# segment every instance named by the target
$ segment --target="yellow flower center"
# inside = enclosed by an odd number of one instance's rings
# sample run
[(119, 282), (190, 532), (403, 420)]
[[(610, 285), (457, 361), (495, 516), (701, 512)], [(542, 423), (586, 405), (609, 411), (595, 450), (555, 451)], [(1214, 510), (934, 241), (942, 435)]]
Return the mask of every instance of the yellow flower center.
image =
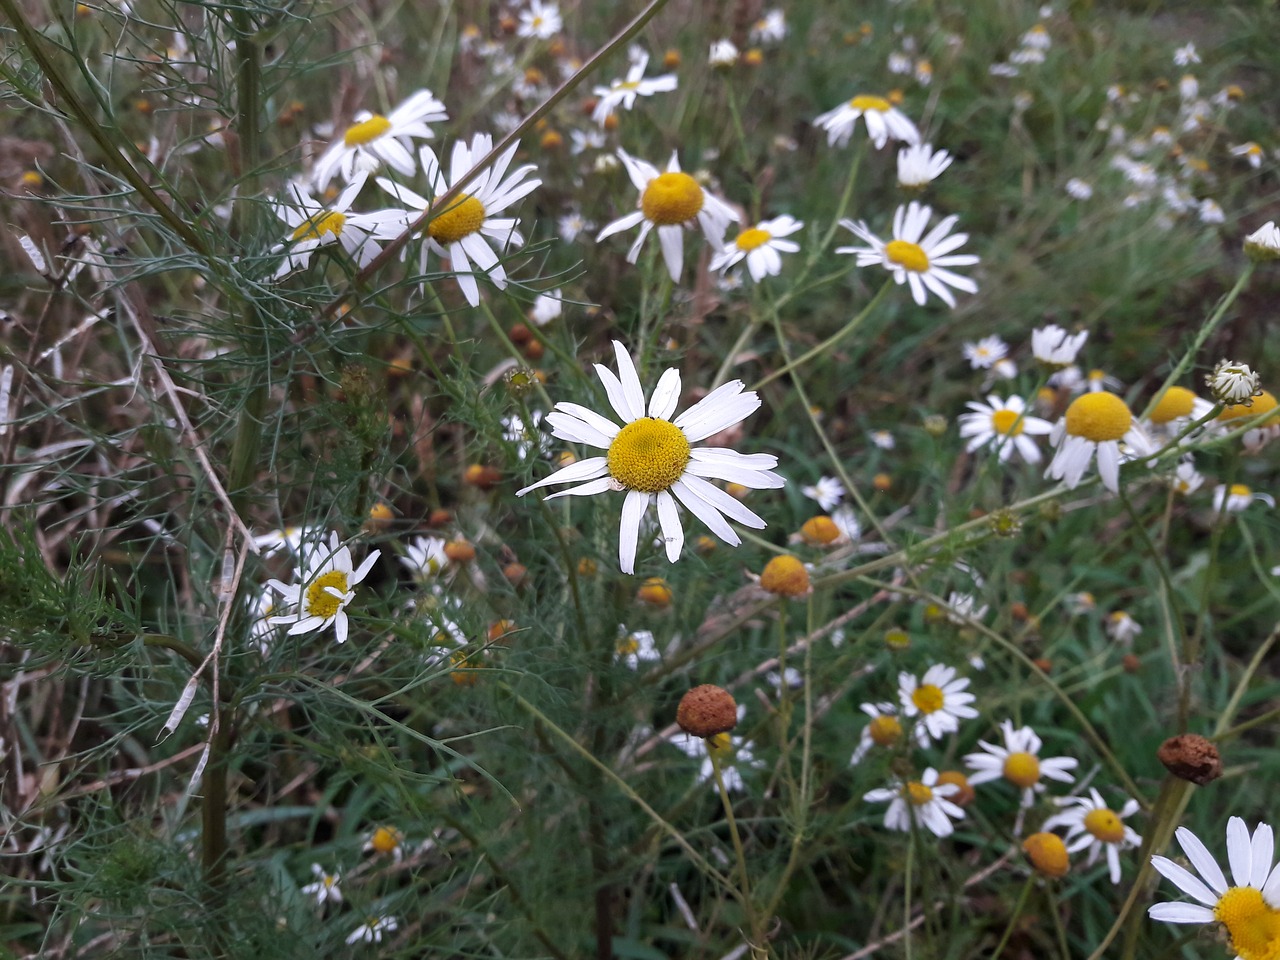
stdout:
[(759, 584), (762, 589), (774, 594), (787, 597), (799, 597), (807, 595), (812, 588), (808, 571), (797, 557), (788, 554), (773, 557), (765, 566), (761, 573)]
[(1003, 765), (1003, 776), (1016, 785), (1025, 789), (1034, 786), (1040, 780), (1040, 765), (1038, 759), (1035, 755), (1024, 752), (1017, 752), (1009, 755)]
[(376, 114), (367, 119), (350, 127), (343, 136), (344, 144), (349, 147), (361, 146), (369, 143), (385, 135), (391, 128), (391, 123), (387, 118), (381, 115)]
[(433, 216), (427, 227), (427, 233), (431, 238), (444, 245), (455, 243), (480, 230), (483, 225), (486, 214), (483, 204), (477, 198), (463, 193), (444, 211)]
[(840, 530), (829, 516), (821, 515), (810, 518), (801, 526), (800, 533), (803, 539), (808, 543), (815, 545), (825, 545), (835, 542), (840, 536)]
[(705, 739), (706, 744), (709, 752), (715, 755), (722, 761), (729, 759), (733, 756), (733, 750), (730, 735), (726, 732), (721, 732)]
[(902, 794), (913, 806), (921, 806), (930, 802), (933, 798), (933, 790), (922, 782), (912, 781), (906, 783), (902, 789)]
[(852, 109), (865, 112), (868, 111), (887, 112), (891, 109), (891, 105), (885, 98), (869, 95), (859, 95), (849, 101), (849, 105)]
[(1251, 398), (1252, 402), (1226, 406), (1218, 416), (1217, 420), (1224, 421), (1240, 418), (1250, 418), (1275, 409), (1277, 405), (1276, 397), (1269, 391), (1263, 390), (1260, 395)]
[(1132, 421), (1132, 413), (1120, 397), (1108, 391), (1101, 391), (1082, 395), (1072, 402), (1066, 412), (1066, 432), (1072, 436), (1082, 437), (1093, 442), (1117, 441), (1129, 431)]
[(633, 636), (629, 636), (617, 642), (616, 649), (617, 653), (622, 656), (626, 656), (636, 654), (639, 649), (639, 643)]
[(694, 218), (702, 209), (704, 202), (703, 190), (690, 175), (680, 172), (667, 172), (658, 175), (649, 182), (642, 195), (641, 208), (646, 219), (658, 226), (665, 226), (682, 224)]
[(996, 433), (1007, 436), (1017, 436), (1023, 432), (1023, 421), (1018, 411), (1007, 409), (1001, 409), (994, 412), (991, 417), (992, 428)]
[[(334, 617), (340, 609), (349, 590), (347, 574), (341, 571), (333, 570), (319, 576), (306, 588), (306, 595), (305, 611), (307, 615), (328, 619)], [(341, 596), (335, 596), (328, 589), (335, 589)]]
[(1022, 844), (1024, 851), (1037, 871), (1046, 876), (1056, 878), (1064, 876), (1069, 870), (1069, 859), (1063, 840), (1054, 833), (1039, 832), (1027, 837)]
[(1150, 421), (1155, 424), (1165, 424), (1177, 418), (1189, 416), (1192, 411), (1195, 394), (1189, 389), (1173, 385), (1159, 399), (1150, 412)]
[(617, 90), (636, 90), (639, 88), (641, 81), (637, 80), (635, 81), (615, 81), (613, 88)]
[(1120, 818), (1117, 814), (1109, 809), (1091, 809), (1085, 816), (1083, 822), (1084, 827), (1093, 836), (1104, 843), (1119, 844), (1124, 840), (1124, 828)]
[(682, 475), (690, 457), (690, 445), (683, 432), (670, 421), (646, 417), (628, 424), (622, 428), (611, 443), (607, 453), (608, 470), (611, 476), (626, 488), (653, 494), (666, 490)]
[(1249, 486), (1242, 484), (1234, 484), (1229, 487), (1229, 495), (1233, 497), (1252, 497), (1252, 491)]
[(889, 747), (896, 743), (902, 735), (902, 727), (897, 718), (889, 715), (881, 715), (872, 719), (869, 725), (869, 736), (874, 743), (883, 747)]
[(379, 826), (375, 831), (369, 844), (375, 852), (382, 854), (392, 853), (400, 844), (401, 838), (399, 831), (392, 827)]
[(1226, 926), (1230, 936), (1232, 949), (1244, 960), (1280, 960), (1280, 913), (1263, 899), (1261, 891), (1252, 887), (1231, 887), (1220, 897), (1214, 909), (1215, 918)]
[(935, 685), (926, 684), (918, 687), (912, 692), (911, 697), (913, 704), (924, 714), (930, 714), (941, 709), (944, 703), (944, 696), (942, 690)]
[(340, 212), (325, 212), (310, 217), (295, 229), (290, 238), (294, 242), (307, 239), (323, 240), (325, 234), (331, 234), (336, 238), (341, 233), (346, 221), (346, 215)]
[(902, 240), (893, 240), (886, 244), (884, 252), (889, 261), (913, 272), (922, 273), (929, 271), (930, 263), (928, 257), (922, 247), (917, 244)]
[(749, 252), (767, 243), (771, 238), (769, 232), (761, 229), (752, 227), (742, 231), (735, 239), (735, 244), (742, 252)]

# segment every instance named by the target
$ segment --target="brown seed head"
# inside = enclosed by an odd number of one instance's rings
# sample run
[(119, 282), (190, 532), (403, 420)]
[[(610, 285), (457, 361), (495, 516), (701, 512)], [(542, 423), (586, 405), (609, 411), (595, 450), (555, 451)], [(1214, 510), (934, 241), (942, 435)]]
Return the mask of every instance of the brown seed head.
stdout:
[(678, 707), (676, 720), (682, 730), (691, 735), (706, 738), (731, 731), (737, 725), (737, 707), (732, 695), (722, 688), (711, 684), (705, 684), (693, 688), (684, 695)]
[(1166, 740), (1157, 751), (1157, 758), (1175, 776), (1202, 786), (1222, 776), (1222, 763), (1218, 749), (1211, 741), (1197, 734), (1180, 734)]
[(445, 555), (453, 562), (463, 564), (473, 561), (476, 556), (476, 549), (469, 541), (460, 538), (447, 543), (444, 548)]

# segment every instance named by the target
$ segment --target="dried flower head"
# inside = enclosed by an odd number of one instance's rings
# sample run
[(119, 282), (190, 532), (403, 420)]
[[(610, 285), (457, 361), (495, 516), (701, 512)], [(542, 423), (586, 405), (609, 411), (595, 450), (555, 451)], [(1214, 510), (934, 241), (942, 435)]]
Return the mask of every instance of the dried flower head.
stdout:
[(737, 725), (737, 706), (732, 695), (722, 688), (711, 684), (705, 684), (693, 688), (683, 696), (677, 710), (677, 724), (688, 734), (699, 737), (707, 738), (731, 731)]
[(1180, 734), (1166, 740), (1157, 751), (1157, 758), (1175, 776), (1202, 786), (1222, 776), (1222, 763), (1218, 749), (1211, 741), (1197, 734)]

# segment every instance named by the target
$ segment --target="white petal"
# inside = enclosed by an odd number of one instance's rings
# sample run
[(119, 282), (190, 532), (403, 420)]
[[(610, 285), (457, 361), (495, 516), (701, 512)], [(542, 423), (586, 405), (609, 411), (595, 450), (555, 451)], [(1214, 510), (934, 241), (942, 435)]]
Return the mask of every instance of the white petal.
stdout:
[[(1184, 852), (1208, 885), (1218, 895), (1225, 893), (1228, 887), (1223, 873), (1218, 864), (1195, 834), (1185, 827), (1179, 827), (1175, 834)], [(1210, 902), (1217, 903), (1216, 898)], [(1185, 891), (1194, 895), (1191, 890)]]
[(622, 343), (615, 340), (613, 345), (618, 367), (618, 377), (623, 389), (624, 398), (629, 412), (628, 422), (645, 417), (645, 403), (644, 394), (632, 359)]
[(522, 496), (529, 491), (552, 484), (573, 482), (594, 479), (607, 473), (608, 468), (607, 459), (603, 457), (592, 457), (574, 463), (562, 468), (540, 481), (517, 491), (517, 496)]
[(669, 421), (679, 401), (681, 390), (681, 378), (678, 370), (674, 368), (668, 368), (661, 376), (650, 399), (648, 416)]
[(761, 406), (761, 400), (754, 391), (743, 392), (743, 383), (738, 379), (722, 385), (679, 416), (673, 423), (683, 431), (690, 442), (696, 442), (740, 422)]
[(1152, 919), (1170, 923), (1212, 923), (1215, 919), (1213, 911), (1208, 908), (1191, 904), (1176, 902), (1166, 902), (1152, 905), (1148, 911), (1148, 916)]
[(568, 415), (581, 421), (606, 438), (606, 442), (598, 445), (606, 447), (610, 444), (619, 431), (618, 426), (606, 418), (584, 406), (565, 401), (556, 404), (553, 413), (547, 417), (549, 423), (561, 422), (559, 417), (554, 422), (551, 418), (557, 412)]
[(678, 480), (671, 486), (670, 490), (690, 512), (700, 520), (715, 534), (727, 543), (736, 546), (740, 544), (741, 540), (719, 511), (692, 491), (682, 480)]
[(668, 559), (672, 563), (679, 559), (684, 541), (684, 535), (675, 502), (670, 493), (663, 491), (656, 494), (657, 510)]
[(1151, 861), (1154, 868), (1181, 890), (1207, 906), (1212, 907), (1216, 905), (1218, 898), (1214, 892), (1192, 873), (1173, 861), (1161, 856), (1153, 856)]
[(1227, 828), (1227, 843), (1228, 861), (1233, 879), (1236, 886), (1245, 886), (1249, 884), (1252, 872), (1252, 850), (1248, 828), (1240, 817), (1230, 817)]
[(621, 572), (634, 575), (634, 566), (640, 523), (643, 516), (648, 507), (651, 494), (633, 490), (627, 493), (622, 510), (619, 537), (619, 559)]

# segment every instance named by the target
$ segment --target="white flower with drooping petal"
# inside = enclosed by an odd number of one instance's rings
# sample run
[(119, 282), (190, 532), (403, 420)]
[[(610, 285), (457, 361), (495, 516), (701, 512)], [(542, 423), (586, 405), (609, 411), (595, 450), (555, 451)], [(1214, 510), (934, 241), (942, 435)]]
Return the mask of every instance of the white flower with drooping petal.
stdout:
[(623, 423), (621, 427), (591, 409), (575, 403), (560, 401), (546, 418), (554, 437), (607, 450), (605, 455), (582, 459), (517, 492), (517, 497), (550, 484), (574, 483), (578, 485), (550, 495), (547, 499), (625, 491), (620, 529), (619, 560), (622, 572), (633, 574), (641, 521), (651, 505), (655, 505), (669, 562), (677, 561), (685, 540), (677, 500), (721, 539), (735, 546), (742, 542), (725, 517), (754, 529), (764, 529), (766, 521), (708, 480), (723, 480), (755, 489), (781, 488), (786, 481), (772, 470), (778, 459), (770, 454), (743, 455), (727, 448), (693, 445), (742, 421), (762, 404), (757, 394), (736, 380), (723, 384), (672, 421), (682, 391), (679, 371), (670, 368), (662, 374), (647, 404), (633, 361), (622, 343), (613, 341), (618, 375), (599, 364), (594, 365), (613, 409)]
[(642, 53), (633, 62), (624, 79), (613, 80), (608, 87), (597, 86), (592, 89), (598, 100), (592, 114), (592, 119), (602, 126), (618, 107), (630, 111), (638, 96), (650, 96), (655, 93), (675, 91), (678, 82), (675, 73), (646, 79), (644, 75), (649, 59), (648, 53)]
[(1034, 801), (1035, 794), (1046, 789), (1042, 779), (1046, 777), (1065, 783), (1074, 782), (1074, 777), (1069, 771), (1077, 768), (1078, 762), (1075, 758), (1042, 758), (1038, 755), (1043, 744), (1032, 728), (1026, 726), (1015, 729), (1010, 720), (1004, 720), (1000, 727), (1004, 742), (1003, 746), (979, 740), (983, 752), (969, 754), (964, 758), (967, 766), (974, 771), (969, 777), (970, 784), (975, 785), (1002, 778), (1022, 789), (1022, 807), (1030, 807)]
[(892, 138), (910, 144), (920, 143), (920, 134), (915, 124), (885, 98), (871, 95), (859, 95), (814, 119), (813, 123), (827, 131), (829, 146), (843, 146), (849, 141), (857, 120), (862, 118), (866, 126), (868, 135), (877, 149), (881, 148)]
[(841, 219), (840, 224), (868, 243), (869, 247), (837, 247), (836, 254), (855, 254), (858, 267), (881, 265), (891, 272), (897, 284), (908, 283), (915, 303), (924, 306), (928, 291), (933, 293), (954, 309), (956, 301), (949, 287), (975, 294), (978, 288), (975, 281), (945, 268), (979, 263), (978, 256), (952, 253), (967, 241), (968, 235), (963, 233), (949, 234), (959, 219), (954, 215), (946, 217), (926, 234), (925, 230), (932, 215), (932, 208), (913, 201), (906, 206), (899, 206), (894, 215), (892, 239), (886, 242), (875, 236), (864, 223)]
[(338, 643), (344, 643), (348, 634), (348, 620), (345, 608), (355, 596), (354, 587), (363, 581), (380, 555), (380, 550), (373, 550), (358, 568), (354, 568), (349, 547), (340, 544), (337, 533), (331, 533), (327, 550), (320, 547), (301, 557), (302, 563), (297, 584), (287, 585), (276, 579), (269, 580), (267, 585), (280, 594), (282, 601), (295, 607), (294, 614), (269, 617), (270, 624), (291, 624), (287, 634), (293, 635), (325, 629), (332, 624), (335, 630), (335, 638)]
[(914, 733), (919, 744), (927, 747), (932, 740), (940, 740), (946, 735), (958, 730), (962, 719), (970, 719), (978, 716), (978, 712), (969, 705), (977, 698), (966, 690), (970, 682), (967, 677), (957, 677), (956, 668), (936, 663), (919, 680), (912, 674), (904, 672), (899, 674), (899, 697), (904, 717), (920, 717), (914, 727)]
[(271, 255), (288, 251), (273, 276), (277, 279), (309, 265), (314, 251), (322, 246), (337, 244), (363, 269), (382, 251), (374, 237), (399, 232), (393, 227), (402, 220), (397, 211), (383, 211), (361, 214), (348, 212), (366, 182), (366, 175), (362, 173), (357, 175), (329, 207), (311, 195), (304, 185), (292, 182), (287, 189), (288, 198), (272, 204), (273, 211), (292, 231), (284, 242), (271, 247)]
[(892, 786), (869, 791), (863, 796), (865, 801), (874, 803), (889, 802), (884, 821), (885, 828), (906, 832), (911, 830), (913, 819), (917, 826), (923, 826), (939, 837), (949, 836), (954, 830), (951, 820), (964, 819), (964, 811), (949, 799), (961, 791), (961, 787), (954, 783), (939, 784), (937, 770), (931, 767), (925, 770), (919, 781), (895, 782)]
[(317, 189), (322, 190), (340, 169), (343, 180), (350, 181), (359, 173), (369, 174), (385, 164), (404, 176), (412, 176), (416, 169), (411, 151), (413, 139), (428, 139), (435, 136), (428, 124), (448, 119), (445, 107), (428, 89), (416, 92), (386, 116), (363, 111), (356, 115), (354, 124), (346, 130), (342, 138), (331, 145), (315, 164), (313, 176)]
[(1068, 855), (1089, 849), (1087, 864), (1092, 865), (1105, 849), (1112, 884), (1119, 884), (1121, 877), (1119, 851), (1138, 847), (1143, 838), (1121, 821), (1139, 810), (1139, 803), (1129, 798), (1118, 813), (1109, 808), (1096, 788), (1091, 788), (1089, 796), (1055, 798), (1056, 805), (1071, 808), (1050, 817), (1043, 823), (1042, 830), (1049, 831), (1064, 825), (1067, 829), (1066, 841)]
[(802, 229), (804, 224), (788, 215), (783, 215), (776, 218), (762, 221), (739, 232), (736, 238), (713, 257), (709, 264), (709, 270), (726, 272), (735, 265), (745, 259), (748, 271), (754, 281), (758, 282), (767, 275), (778, 276), (782, 267), (781, 253), (794, 253), (799, 251), (799, 245), (793, 241), (782, 239)]

